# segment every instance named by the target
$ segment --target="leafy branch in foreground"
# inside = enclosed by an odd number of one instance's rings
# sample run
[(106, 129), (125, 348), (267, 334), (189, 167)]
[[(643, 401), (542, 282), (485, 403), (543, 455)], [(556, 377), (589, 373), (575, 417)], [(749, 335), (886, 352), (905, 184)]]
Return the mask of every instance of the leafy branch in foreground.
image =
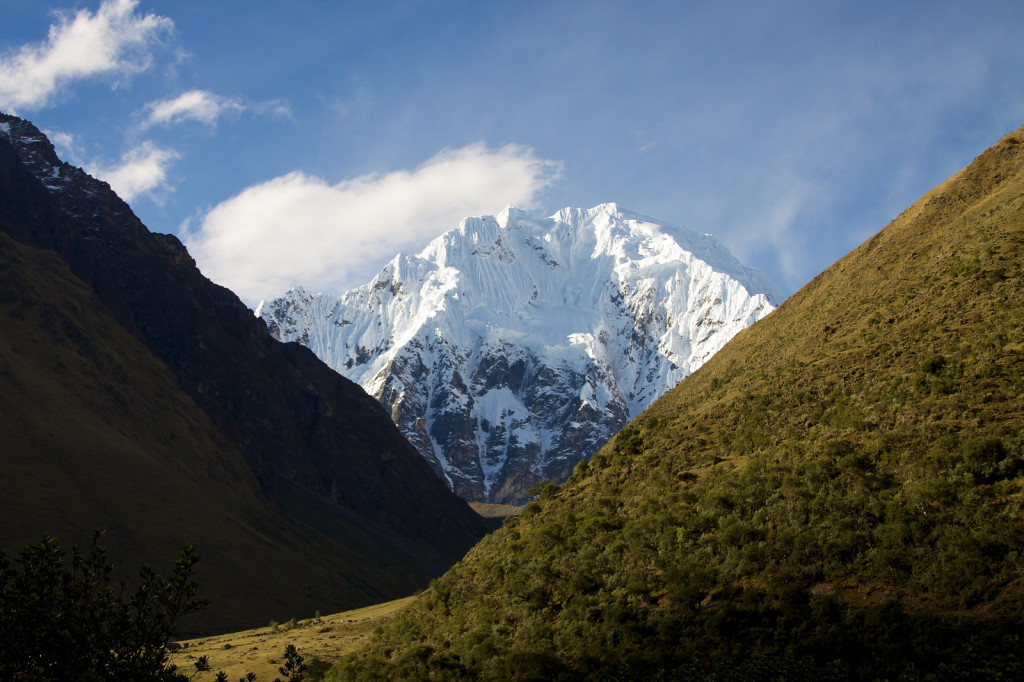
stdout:
[(112, 568), (96, 532), (87, 553), (73, 546), (70, 565), (56, 538), (44, 536), (39, 543), (23, 547), (18, 562), (12, 563), (0, 549), (0, 678), (35, 680), (75, 679), (84, 681), (118, 679), (172, 681), (189, 679), (168, 662), (168, 643), (178, 618), (206, 607), (208, 601), (197, 596), (199, 586), (192, 576), (198, 559), (193, 546), (185, 544), (169, 578), (159, 578), (148, 564), (140, 568), (137, 587), (128, 599), (123, 598), (127, 588), (123, 579), (115, 588), (112, 584)]

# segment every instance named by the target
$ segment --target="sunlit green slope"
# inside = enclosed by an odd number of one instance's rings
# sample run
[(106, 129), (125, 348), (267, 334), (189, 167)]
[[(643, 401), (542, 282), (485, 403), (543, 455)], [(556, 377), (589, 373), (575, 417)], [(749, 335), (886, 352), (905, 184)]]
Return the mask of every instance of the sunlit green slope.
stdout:
[(974, 163), (918, 201), (877, 235), (827, 270), (764, 320), (738, 336), (708, 364), (640, 416), (559, 488), (549, 488), (518, 517), (480, 544), (342, 671), (347, 676), (512, 679), (601, 678), (736, 679), (979, 678), (1021, 674), (1024, 614), (1024, 281), (1024, 127), (982, 154)]

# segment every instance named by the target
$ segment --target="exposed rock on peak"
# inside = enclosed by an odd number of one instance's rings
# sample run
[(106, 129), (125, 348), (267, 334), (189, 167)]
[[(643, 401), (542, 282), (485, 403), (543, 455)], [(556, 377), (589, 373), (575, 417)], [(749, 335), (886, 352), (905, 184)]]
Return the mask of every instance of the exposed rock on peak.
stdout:
[(631, 418), (704, 362), (734, 334), (770, 312), (778, 291), (761, 272), (741, 265), (714, 238), (605, 204), (589, 209), (567, 208), (548, 218), (510, 207), (495, 216), (468, 218), (414, 256), (397, 255), (370, 283), (338, 296), (294, 290), (258, 308), (274, 337), (306, 345), (335, 370), (355, 381), (383, 403), (401, 429), (455, 491), (468, 500), (521, 503), (535, 481), (565, 478), (580, 459), (589, 455)]

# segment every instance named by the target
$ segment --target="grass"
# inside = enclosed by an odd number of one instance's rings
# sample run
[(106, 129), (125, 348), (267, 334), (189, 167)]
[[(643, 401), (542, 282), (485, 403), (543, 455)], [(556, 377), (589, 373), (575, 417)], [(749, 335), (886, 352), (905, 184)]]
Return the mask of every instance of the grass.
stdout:
[(479, 502), (469, 502), (469, 506), (482, 517), (486, 519), (501, 519), (518, 514), (522, 508), (521, 506), (505, 504), (495, 504)]
[(213, 681), (218, 671), (224, 671), (233, 682), (249, 672), (256, 674), (258, 680), (272, 680), (280, 676), (278, 669), (283, 663), (283, 651), (288, 644), (294, 645), (308, 667), (311, 680), (321, 679), (326, 670), (345, 655), (357, 650), (367, 642), (375, 629), (381, 626), (411, 603), (415, 597), (410, 597), (321, 617), (269, 625), (265, 627), (220, 635), (177, 641), (170, 661), (184, 671), (191, 671), (198, 657), (205, 656), (212, 668), (210, 672), (197, 674), (192, 679), (196, 682)]
[(0, 546), (12, 552), (50, 533), (66, 547), (87, 542), (95, 528), (105, 532), (103, 543), (117, 567), (170, 563), (184, 543), (194, 544), (202, 558), (198, 576), (213, 606), (180, 623), (194, 634), (230, 630), (266, 621), (280, 612), (338, 611), (412, 593), (457, 560), (487, 527), (438, 481), (373, 399), (332, 372), (305, 348), (271, 341), (262, 325), (230, 292), (204, 278), (174, 236), (151, 234), (107, 186), (75, 169), (76, 182), (57, 194), (45, 189), (49, 171), (31, 159), (58, 163), (51, 147), (30, 122), (0, 114), (17, 134), (0, 141), (0, 476)]
[(337, 670), (338, 679), (773, 679), (970, 679), (1024, 676), (1024, 552), (1024, 307), (1024, 150), (1017, 141), (1022, 128), (914, 204), (882, 231), (824, 272), (758, 324), (742, 332), (714, 358), (638, 417), (560, 486), (551, 486), (490, 536)]
[(169, 369), (115, 320), (109, 310), (56, 253), (21, 244), (0, 230), (0, 481), (0, 545), (12, 554), (46, 534), (55, 535), (65, 547), (87, 545), (94, 529), (106, 531), (102, 541), (115, 565), (132, 571), (143, 562), (170, 566), (183, 544), (194, 543), (201, 558), (197, 569), (205, 596), (211, 597), (213, 607), (183, 619), (180, 626), (193, 634), (230, 630), (265, 621), (291, 607), (302, 613), (339, 610), (413, 592), (427, 583), (430, 574), (406, 569), (407, 562), (378, 537), (354, 524), (335, 523), (326, 529), (336, 544), (300, 521), (309, 516), (321, 520), (333, 518), (322, 509), (299, 509), (289, 516), (263, 499), (250, 468), (182, 389)]

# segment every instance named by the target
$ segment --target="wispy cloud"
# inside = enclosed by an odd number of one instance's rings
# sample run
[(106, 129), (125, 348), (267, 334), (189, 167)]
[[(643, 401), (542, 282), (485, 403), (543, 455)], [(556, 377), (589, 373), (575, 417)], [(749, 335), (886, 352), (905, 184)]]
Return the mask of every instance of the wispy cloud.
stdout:
[(57, 12), (58, 23), (50, 27), (48, 38), (42, 43), (23, 46), (17, 50), (0, 56), (0, 106), (13, 111), (21, 107), (34, 108), (45, 106), (61, 86), (74, 80), (104, 74), (130, 74), (144, 71), (151, 63), (150, 49), (163, 35), (174, 28), (171, 19), (151, 14), (136, 15), (137, 0), (105, 0), (95, 14), (83, 9), (72, 16)]
[(276, 99), (278, 100), (270, 100), (258, 103), (252, 106), (252, 110), (261, 115), (269, 115), (287, 119), (294, 120), (294, 112), (290, 104), (284, 100)]
[(60, 157), (77, 165), (82, 165), (81, 158), (81, 152), (73, 135), (63, 131), (44, 130), (43, 132), (54, 145)]
[(147, 141), (123, 155), (119, 163), (112, 166), (92, 165), (86, 169), (90, 174), (109, 183), (116, 193), (127, 202), (141, 194), (170, 190), (167, 175), (167, 169), (171, 162), (181, 157), (176, 151), (159, 147)]
[(820, 214), (821, 187), (811, 180), (793, 175), (785, 181), (779, 181), (760, 203), (755, 214), (745, 216), (736, 227), (734, 236), (742, 235), (735, 245), (737, 253), (744, 262), (759, 262), (755, 256), (760, 254), (775, 261), (773, 269), (784, 278), (779, 283), (787, 290), (795, 289), (807, 280), (807, 264), (811, 256), (805, 228), (809, 216)]
[(334, 185), (296, 171), (247, 189), (204, 214), (198, 229), (183, 228), (184, 241), (206, 275), (230, 288), (251, 305), (299, 284), (318, 290), (339, 291), (360, 284), (397, 252), (420, 248), (428, 240), (457, 225), (463, 217), (497, 212), (508, 203), (531, 208), (540, 192), (557, 180), (561, 172), (561, 163), (537, 158), (531, 150), (511, 144), (495, 151), (478, 144), (455, 150), (444, 150), (417, 168), (346, 180)]
[(144, 122), (142, 127), (147, 127), (155, 124), (179, 122), (185, 120), (194, 120), (209, 125), (215, 123), (220, 116), (227, 112), (234, 111), (243, 111), (247, 108), (241, 102), (206, 91), (197, 89), (186, 92), (175, 98), (154, 102), (148, 105), (149, 114)]

